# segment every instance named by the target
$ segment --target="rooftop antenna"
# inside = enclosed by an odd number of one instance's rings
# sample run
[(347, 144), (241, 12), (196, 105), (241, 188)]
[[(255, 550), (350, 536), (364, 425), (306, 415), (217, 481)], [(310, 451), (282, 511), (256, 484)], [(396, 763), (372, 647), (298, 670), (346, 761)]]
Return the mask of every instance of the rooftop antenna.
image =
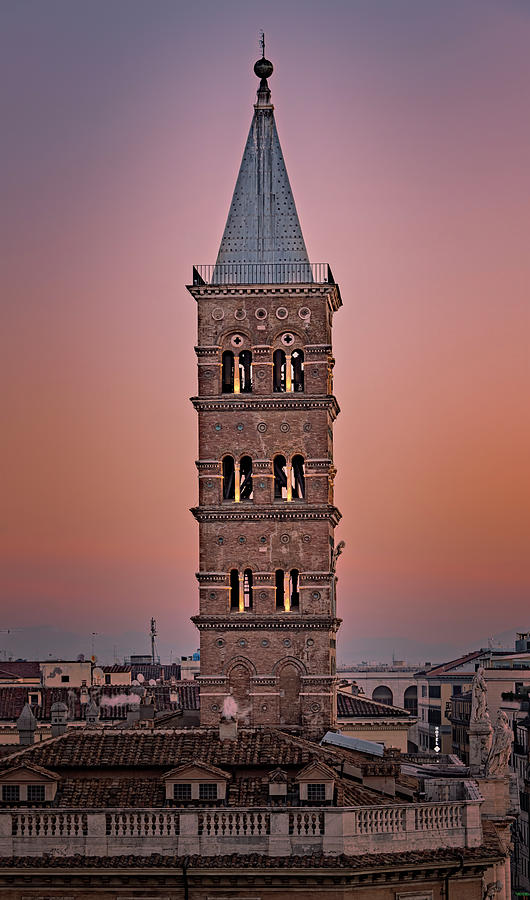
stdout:
[(151, 650), (152, 664), (154, 665), (158, 662), (159, 664), (160, 659), (156, 651), (156, 641), (157, 631), (156, 620), (153, 618), (151, 618), (150, 636), (151, 638)]

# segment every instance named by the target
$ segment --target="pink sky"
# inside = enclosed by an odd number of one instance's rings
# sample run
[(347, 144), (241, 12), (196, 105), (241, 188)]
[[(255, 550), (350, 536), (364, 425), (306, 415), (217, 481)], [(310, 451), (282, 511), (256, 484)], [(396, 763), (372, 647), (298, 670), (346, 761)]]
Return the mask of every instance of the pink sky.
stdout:
[(339, 611), (344, 620), (338, 658), (360, 658), (362, 640), (412, 641), (421, 646), (474, 646), (490, 634), (529, 627), (530, 583), (530, 252), (530, 14), (526, 2), (396, 0), (391, 3), (270, 1), (265, 12), (256, 2), (49, 2), (42, 4), (2, 3), (1, 89), (3, 94), (2, 231), (2, 381), (5, 391), (1, 600), (3, 628), (48, 625), (84, 636), (96, 631), (122, 655), (136, 649), (124, 633), (146, 631), (151, 614), (158, 619), (164, 650), (184, 653), (198, 644), (189, 616), (196, 612), (197, 531), (188, 509), (196, 503), (196, 420), (188, 398), (195, 393), (195, 304), (185, 289), (193, 263), (214, 262), (249, 125), (257, 82), (252, 72), (259, 27), (266, 27), (267, 53), (276, 66), (270, 82), (278, 127), (310, 259), (330, 262), (345, 304), (335, 320), (336, 392), (342, 411), (335, 428), (336, 500), (344, 516), (336, 536), (348, 544), (339, 564)]

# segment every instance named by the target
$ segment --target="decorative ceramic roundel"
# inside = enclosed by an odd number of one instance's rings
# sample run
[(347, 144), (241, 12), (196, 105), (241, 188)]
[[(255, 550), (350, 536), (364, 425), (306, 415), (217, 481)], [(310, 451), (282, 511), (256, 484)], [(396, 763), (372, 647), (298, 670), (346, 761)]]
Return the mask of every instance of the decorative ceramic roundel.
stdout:
[(311, 423), (307, 422), (303, 424), (303, 431), (307, 433), (311, 431)]
[(266, 309), (264, 308), (257, 308), (255, 312), (255, 317), (259, 320), (263, 320), (267, 318), (268, 314)]
[(321, 704), (317, 702), (315, 702), (311, 704), (311, 711), (315, 712), (319, 712), (321, 709)]
[(303, 542), (307, 543), (311, 542), (311, 535), (309, 534), (304, 534), (302, 539), (303, 541)]
[(268, 647), (270, 643), (268, 639), (267, 640), (266, 638), (261, 641), (261, 646), (264, 647)]
[(236, 428), (237, 431), (242, 432), (244, 429), (244, 424), (242, 423), (237, 423)]
[(209, 480), (207, 480), (206, 483), (206, 487), (208, 488), (212, 488), (213, 486), (213, 481)]
[(244, 544), (246, 541), (246, 539), (244, 535), (240, 535), (238, 539), (239, 544)]
[(276, 311), (276, 316), (279, 320), (283, 320), (287, 318), (288, 316), (288, 309), (285, 307), (279, 307)]
[(315, 591), (313, 592), (312, 593), (312, 597), (314, 600), (318, 600), (322, 597), (321, 596), (320, 592), (316, 591)]
[(235, 316), (236, 320), (241, 321), (245, 319), (246, 317), (246, 310), (241, 308), (235, 310), (234, 315)]
[(214, 600), (217, 599), (217, 593), (214, 591), (210, 591), (208, 595), (208, 596), (210, 600)]
[(234, 347), (238, 348), (242, 346), (244, 342), (244, 338), (242, 335), (238, 334), (234, 334), (231, 338), (231, 343)]
[(216, 423), (214, 426), (214, 430), (218, 432), (219, 432), (222, 430), (222, 426), (220, 423)]
[(219, 536), (217, 540), (217, 543), (220, 545), (224, 544), (224, 538), (223, 536)]
[(260, 600), (264, 600), (267, 599), (267, 595), (266, 591), (261, 591), (260, 590), (259, 595)]
[(291, 640), (287, 638), (283, 640), (283, 643), (284, 647), (289, 648), (291, 647)]
[(258, 369), (256, 374), (258, 379), (264, 379), (266, 376), (266, 371), (262, 369)]
[(314, 646), (314, 639), (310, 638), (308, 638), (306, 642), (307, 646), (309, 647)]
[(301, 307), (298, 312), (299, 317), (303, 320), (309, 320), (311, 316), (311, 310), (307, 307)]
[(285, 533), (280, 536), (280, 541), (285, 544), (290, 542), (290, 538), (289, 534)]
[(211, 709), (214, 713), (215, 712), (219, 711), (219, 706), (215, 703), (211, 705)]
[(266, 544), (267, 540), (266, 536), (261, 536), (259, 539), (260, 543), (262, 544)]
[(241, 639), (238, 641), (238, 645), (243, 648), (247, 646), (247, 642), (245, 639)]
[(289, 347), (293, 344), (295, 339), (293, 334), (291, 333), (286, 333), (282, 336), (281, 340), (284, 345)]
[(266, 423), (260, 422), (259, 424), (258, 422), (257, 428), (258, 432), (263, 433), (265, 433), (267, 431), (267, 427)]
[(216, 640), (216, 644), (218, 647), (222, 647), (225, 645), (225, 641), (221, 638)]
[(283, 421), (280, 425), (280, 430), (282, 433), (286, 433), (290, 431), (290, 427), (288, 423), (284, 422)]
[(224, 317), (224, 311), (221, 307), (217, 307), (213, 309), (211, 314), (212, 318), (216, 321), (221, 321)]
[(266, 704), (262, 704), (261, 709), (264, 712), (266, 712), (268, 708)]

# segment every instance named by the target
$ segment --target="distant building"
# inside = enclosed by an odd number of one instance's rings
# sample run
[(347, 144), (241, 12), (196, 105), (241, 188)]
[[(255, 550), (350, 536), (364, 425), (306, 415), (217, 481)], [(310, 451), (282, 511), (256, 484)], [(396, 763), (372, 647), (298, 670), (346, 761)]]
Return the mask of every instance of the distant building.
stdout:
[(362, 695), (352, 695), (339, 690), (337, 694), (337, 724), (343, 734), (379, 743), (388, 748), (398, 748), (403, 753), (416, 748), (410, 746), (409, 732), (416, 720), (408, 711), (367, 699)]

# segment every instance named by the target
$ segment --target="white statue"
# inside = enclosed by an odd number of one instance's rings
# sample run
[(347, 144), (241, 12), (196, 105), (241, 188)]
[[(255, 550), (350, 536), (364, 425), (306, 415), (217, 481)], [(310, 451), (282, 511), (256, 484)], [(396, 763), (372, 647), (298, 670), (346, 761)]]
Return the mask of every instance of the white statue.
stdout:
[(504, 711), (499, 710), (495, 727), (492, 744), (486, 767), (486, 775), (493, 775), (506, 776), (512, 747), (513, 737), (513, 732), (510, 726), (507, 715)]
[(490, 717), (487, 704), (487, 684), (484, 673), (484, 668), (480, 665), (472, 681), (472, 705), (470, 722), (490, 722)]

